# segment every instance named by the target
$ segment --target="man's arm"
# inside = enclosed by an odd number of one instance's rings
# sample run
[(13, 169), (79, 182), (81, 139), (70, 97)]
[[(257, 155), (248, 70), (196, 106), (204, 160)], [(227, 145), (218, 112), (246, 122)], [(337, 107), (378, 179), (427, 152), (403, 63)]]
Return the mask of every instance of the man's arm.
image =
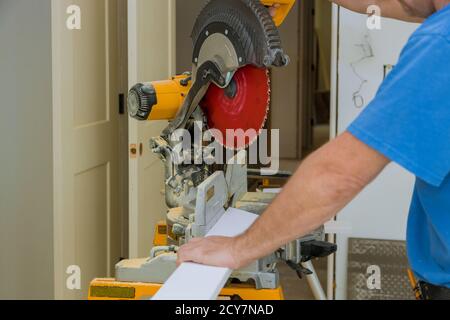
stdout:
[(227, 267), (233, 269), (238, 269), (277, 250), (283, 245), (313, 231), (328, 221), (342, 209), (380, 173), (390, 161), (381, 154), (370, 148), (348, 133), (345, 133), (317, 151), (306, 160), (267, 210), (246, 233), (236, 238), (214, 237), (199, 239), (195, 239), (181, 248), (179, 252), (178, 263), (190, 261), (208, 265)]
[(328, 0), (338, 5), (342, 6), (352, 11), (359, 12), (357, 13), (368, 14), (367, 10), (369, 6), (373, 5), (377, 5), (381, 10), (381, 15), (384, 17), (396, 19), (410, 22), (414, 22), (418, 23), (423, 22), (423, 18), (414, 16), (413, 14), (407, 11), (400, 1), (396, 0)]

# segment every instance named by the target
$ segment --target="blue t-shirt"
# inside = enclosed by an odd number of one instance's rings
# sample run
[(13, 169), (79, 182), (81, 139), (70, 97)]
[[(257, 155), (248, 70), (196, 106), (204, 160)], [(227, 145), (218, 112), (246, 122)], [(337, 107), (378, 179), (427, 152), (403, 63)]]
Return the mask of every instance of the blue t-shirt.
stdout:
[(411, 37), (402, 52), (398, 63), (381, 86), (375, 98), (348, 129), (350, 133), (360, 140), (411, 172), (417, 177), (409, 216), (407, 236), (407, 249), (411, 267), (419, 279), (437, 285), (450, 287), (450, 66), (450, 4), (427, 19), (423, 24)]

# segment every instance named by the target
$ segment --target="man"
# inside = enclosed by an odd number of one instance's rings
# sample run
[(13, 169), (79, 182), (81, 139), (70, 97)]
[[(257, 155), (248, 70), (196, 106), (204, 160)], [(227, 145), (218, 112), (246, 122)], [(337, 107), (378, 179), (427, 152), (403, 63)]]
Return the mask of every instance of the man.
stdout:
[(248, 231), (236, 238), (214, 237), (193, 240), (179, 250), (179, 263), (188, 261), (236, 269), (246, 266), (254, 260), (274, 252), (281, 246), (314, 230), (332, 218), (378, 176), (392, 160), (414, 174), (417, 178), (409, 216), (407, 238), (408, 255), (412, 269), (420, 280), (420, 287), (425, 299), (450, 299), (450, 99), (447, 93), (450, 89), (450, 4), (450, 0), (334, 0), (338, 4), (362, 13), (372, 4), (379, 5), (384, 16), (409, 21), (425, 21), (409, 40), (402, 53), (399, 62), (380, 88), (376, 97), (346, 132), (320, 149), (305, 160), (299, 169), (273, 203)]

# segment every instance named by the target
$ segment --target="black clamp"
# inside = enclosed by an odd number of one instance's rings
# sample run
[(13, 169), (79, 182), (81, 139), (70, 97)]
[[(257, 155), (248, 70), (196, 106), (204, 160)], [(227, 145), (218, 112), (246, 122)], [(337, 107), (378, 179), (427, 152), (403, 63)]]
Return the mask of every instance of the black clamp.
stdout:
[(314, 240), (301, 243), (300, 251), (301, 255), (301, 263), (299, 264), (292, 261), (286, 261), (287, 265), (296, 272), (300, 279), (306, 276), (313, 274), (312, 271), (302, 266), (302, 263), (309, 261), (315, 258), (323, 258), (335, 253), (337, 250), (337, 245), (329, 242)]
[(300, 252), (302, 257), (302, 262), (306, 262), (314, 258), (323, 258), (335, 253), (337, 250), (337, 244), (331, 243), (324, 241), (313, 240), (311, 241), (306, 241), (301, 244)]

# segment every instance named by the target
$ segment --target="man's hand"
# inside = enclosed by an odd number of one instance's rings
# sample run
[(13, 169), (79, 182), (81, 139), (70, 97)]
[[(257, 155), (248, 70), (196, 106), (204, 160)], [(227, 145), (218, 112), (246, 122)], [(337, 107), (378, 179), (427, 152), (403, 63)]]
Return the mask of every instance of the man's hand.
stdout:
[(178, 253), (177, 265), (186, 262), (193, 262), (205, 265), (224, 267), (235, 270), (245, 266), (244, 258), (244, 253), (239, 254), (235, 253), (236, 242), (236, 238), (220, 237), (209, 237), (207, 238), (194, 238), (187, 244), (181, 247)]

